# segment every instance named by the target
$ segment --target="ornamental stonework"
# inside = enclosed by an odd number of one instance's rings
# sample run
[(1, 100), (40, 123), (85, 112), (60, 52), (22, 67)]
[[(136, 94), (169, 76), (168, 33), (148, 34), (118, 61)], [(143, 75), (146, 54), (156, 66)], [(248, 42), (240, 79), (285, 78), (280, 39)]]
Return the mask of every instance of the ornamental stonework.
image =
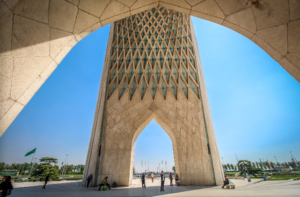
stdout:
[(157, 91), (160, 91), (166, 99), (167, 89), (171, 90), (174, 96), (177, 100), (178, 91), (182, 91), (187, 98), (189, 97), (188, 93), (190, 88), (194, 94), (199, 98), (199, 91), (197, 75), (197, 69), (195, 59), (194, 50), (191, 37), (190, 17), (183, 14), (160, 7), (145, 11), (133, 16), (115, 22), (110, 64), (108, 93), (107, 98), (109, 99), (112, 94), (118, 89), (120, 100), (124, 93), (128, 89), (130, 93), (130, 100), (139, 89), (141, 99), (143, 99), (147, 89), (150, 89), (153, 100)]

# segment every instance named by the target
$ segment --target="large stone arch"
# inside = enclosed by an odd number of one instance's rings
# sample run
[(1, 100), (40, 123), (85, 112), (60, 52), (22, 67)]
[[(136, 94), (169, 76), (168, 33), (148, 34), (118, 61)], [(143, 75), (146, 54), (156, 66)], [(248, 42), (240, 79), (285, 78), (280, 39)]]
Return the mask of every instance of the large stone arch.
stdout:
[(89, 174), (96, 175), (92, 185), (96, 185), (106, 176), (122, 185), (130, 185), (132, 178), (132, 168), (134, 153), (134, 144), (138, 135), (152, 119), (156, 119), (172, 139), (174, 156), (177, 171), (184, 185), (221, 185), (224, 178), (223, 170), (212, 123), (201, 64), (196, 38), (190, 16), (161, 7), (146, 10), (146, 12), (115, 22), (111, 25), (95, 115), (86, 162), (83, 180), (84, 185)]
[(300, 16), (299, 12), (300, 4), (299, 0), (86, 0), (82, 1), (76, 0), (0, 0), (0, 64), (1, 68), (0, 77), (0, 136), (1, 136), (36, 92), (55, 69), (68, 52), (84, 37), (95, 30), (107, 24), (156, 6), (161, 6), (217, 23), (238, 32), (254, 42), (264, 50), (299, 82), (300, 78)]

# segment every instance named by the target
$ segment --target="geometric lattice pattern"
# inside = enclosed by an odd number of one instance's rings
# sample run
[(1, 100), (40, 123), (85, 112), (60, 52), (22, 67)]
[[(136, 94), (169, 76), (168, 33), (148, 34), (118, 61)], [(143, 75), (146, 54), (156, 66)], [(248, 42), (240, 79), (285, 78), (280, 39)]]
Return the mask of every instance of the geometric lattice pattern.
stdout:
[(146, 92), (149, 89), (154, 100), (157, 91), (161, 91), (162, 95), (166, 98), (168, 88), (177, 100), (178, 91), (181, 91), (188, 98), (188, 89), (190, 88), (195, 95), (199, 98), (199, 81), (197, 77), (196, 63), (193, 46), (191, 38), (190, 17), (181, 13), (160, 7), (161, 8), (154, 8), (115, 22), (114, 35), (111, 54), (109, 77), (108, 98), (118, 89), (120, 99), (126, 90), (129, 90), (130, 100), (139, 88), (141, 99), (143, 99)]

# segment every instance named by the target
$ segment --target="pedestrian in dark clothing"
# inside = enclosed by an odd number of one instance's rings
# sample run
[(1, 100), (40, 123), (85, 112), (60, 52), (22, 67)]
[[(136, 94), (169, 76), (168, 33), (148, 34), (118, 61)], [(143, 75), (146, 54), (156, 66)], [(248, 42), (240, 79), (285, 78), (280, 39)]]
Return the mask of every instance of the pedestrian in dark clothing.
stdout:
[(11, 191), (13, 188), (11, 181), (11, 176), (7, 176), (5, 180), (5, 181), (0, 184), (0, 191), (2, 195), (1, 197), (5, 197), (11, 194)]
[(223, 189), (224, 187), (224, 186), (229, 184), (229, 181), (227, 177), (225, 175), (225, 180), (222, 182), (224, 183), (222, 187)]
[(170, 186), (173, 186), (172, 182), (173, 178), (172, 176), (172, 172), (171, 171), (169, 176), (170, 180)]
[(49, 179), (50, 175), (48, 174), (45, 179), (45, 183), (43, 187), (41, 188), (44, 189), (45, 189), (45, 187)]
[(91, 181), (93, 177), (92, 178), (92, 174), (90, 174), (87, 179), (87, 189), (89, 187), (90, 181)]
[(165, 191), (164, 188), (164, 186), (165, 176), (163, 171), (161, 171), (161, 187), (160, 191)]
[(141, 181), (142, 179), (142, 189), (144, 186), (146, 190), (145, 181), (145, 174), (142, 174)]

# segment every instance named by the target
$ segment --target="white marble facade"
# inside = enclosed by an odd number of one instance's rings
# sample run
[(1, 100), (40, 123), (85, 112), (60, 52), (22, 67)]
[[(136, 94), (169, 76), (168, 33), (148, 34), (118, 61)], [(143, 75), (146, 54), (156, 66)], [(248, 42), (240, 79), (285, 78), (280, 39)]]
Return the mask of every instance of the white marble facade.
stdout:
[(180, 177), (183, 185), (221, 185), (224, 177), (216, 140), (213, 129), (201, 66), (199, 54), (197, 47), (190, 16), (185, 14), (161, 7), (156, 7), (115, 22), (111, 27), (106, 56), (93, 129), (88, 153), (83, 184), (88, 174), (93, 174), (97, 183), (93, 181), (93, 185), (98, 183), (107, 175), (110, 181), (115, 181), (120, 185), (130, 185), (132, 181), (135, 142), (138, 136), (151, 120), (155, 119), (169, 135), (172, 141), (176, 171)]

